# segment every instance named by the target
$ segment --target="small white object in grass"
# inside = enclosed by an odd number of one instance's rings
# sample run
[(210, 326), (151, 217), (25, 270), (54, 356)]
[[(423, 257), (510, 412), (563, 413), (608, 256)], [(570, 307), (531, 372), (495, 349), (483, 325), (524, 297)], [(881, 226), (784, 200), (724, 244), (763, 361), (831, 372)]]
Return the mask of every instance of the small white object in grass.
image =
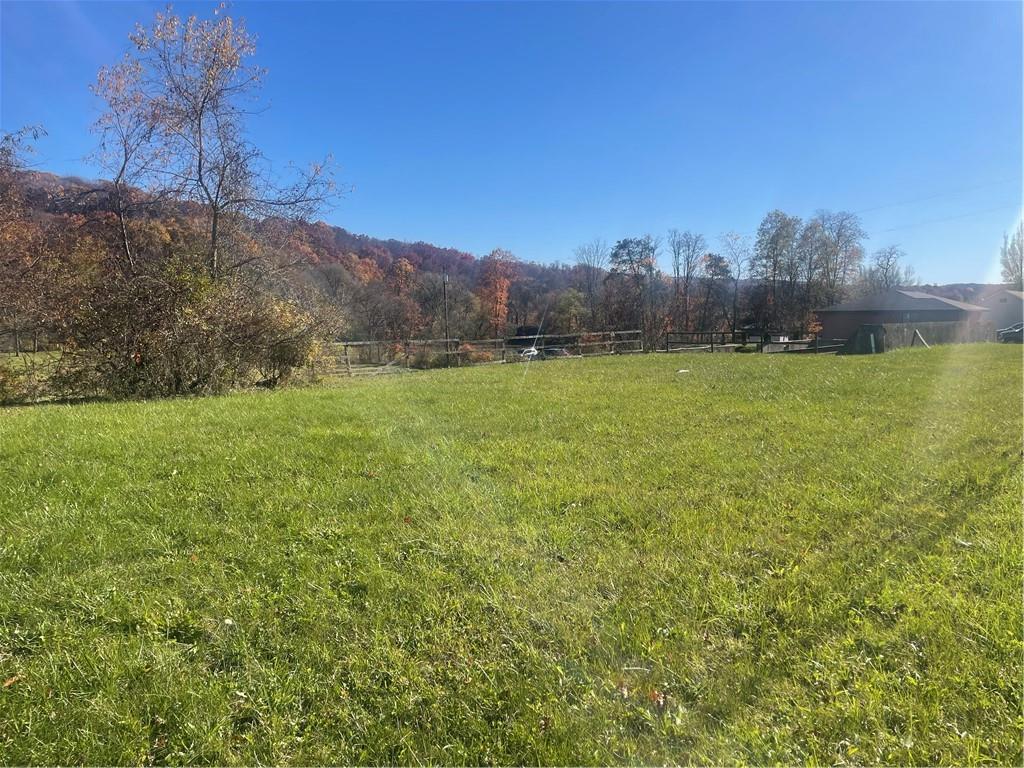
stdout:
[(225, 618), (223, 621), (224, 625), (230, 627), (234, 626), (234, 621), (230, 618)]
[(677, 374), (682, 374), (689, 373), (689, 370), (687, 369), (681, 369), (677, 371)]

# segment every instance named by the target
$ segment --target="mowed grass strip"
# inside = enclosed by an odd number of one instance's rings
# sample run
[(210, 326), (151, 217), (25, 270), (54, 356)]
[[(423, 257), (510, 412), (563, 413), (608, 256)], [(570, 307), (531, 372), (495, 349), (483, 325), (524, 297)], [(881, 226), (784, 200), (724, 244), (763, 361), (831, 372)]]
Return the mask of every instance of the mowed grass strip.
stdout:
[(159, 402), (35, 407), (0, 411), (0, 759), (5, 763), (805, 763), (1021, 764), (1022, 382), (1020, 347), (977, 345), (901, 351), (875, 357), (653, 355), (435, 371), (344, 383), (338, 387)]

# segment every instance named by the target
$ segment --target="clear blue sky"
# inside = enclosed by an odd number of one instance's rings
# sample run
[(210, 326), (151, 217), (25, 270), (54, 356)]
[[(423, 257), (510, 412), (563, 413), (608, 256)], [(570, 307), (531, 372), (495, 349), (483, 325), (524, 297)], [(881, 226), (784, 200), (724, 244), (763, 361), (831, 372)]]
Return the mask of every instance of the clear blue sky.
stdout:
[[(258, 61), (270, 70), (264, 95), (271, 109), (254, 121), (251, 135), (275, 163), (305, 162), (333, 152), (351, 192), (325, 219), (355, 232), (453, 246), (480, 254), (501, 245), (527, 260), (572, 261), (572, 247), (585, 240), (694, 228), (714, 242), (723, 231), (754, 232), (763, 213), (775, 207), (806, 217), (820, 207), (862, 212), (871, 248), (900, 243), (921, 278), (931, 283), (994, 279), (999, 243), (1020, 214), (1022, 177), (1021, 3), (554, 4), (544, 3), (378, 4), (235, 2), (231, 8), (259, 37)], [(85, 157), (96, 139), (88, 130), (99, 109), (88, 89), (99, 67), (120, 57), (135, 21), (148, 21), (161, 3), (17, 2), (2, 0), (0, 128), (40, 122), (49, 131), (35, 159), (41, 170), (95, 176)], [(213, 6), (180, 3), (178, 11), (210, 13)]]

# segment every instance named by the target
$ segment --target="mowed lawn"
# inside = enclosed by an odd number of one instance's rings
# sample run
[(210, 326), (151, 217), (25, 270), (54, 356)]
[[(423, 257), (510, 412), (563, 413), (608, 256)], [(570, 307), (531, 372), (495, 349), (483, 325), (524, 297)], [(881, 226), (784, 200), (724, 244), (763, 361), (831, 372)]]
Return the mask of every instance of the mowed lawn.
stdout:
[(1022, 763), (1022, 348), (990, 344), (901, 351), (873, 357), (665, 354), (445, 370), (342, 382), (339, 386), (190, 400), (0, 410), (0, 757), (3, 763), (915, 763)]

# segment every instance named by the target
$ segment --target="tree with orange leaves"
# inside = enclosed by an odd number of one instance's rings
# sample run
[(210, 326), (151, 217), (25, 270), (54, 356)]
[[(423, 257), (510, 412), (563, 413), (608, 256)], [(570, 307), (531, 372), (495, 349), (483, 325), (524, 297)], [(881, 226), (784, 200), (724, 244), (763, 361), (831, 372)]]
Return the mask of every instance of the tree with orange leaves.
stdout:
[(494, 250), (481, 260), (481, 270), (476, 293), (480, 300), (486, 326), (491, 336), (500, 336), (504, 334), (508, 315), (509, 291), (516, 269), (517, 260), (511, 252), (500, 248)]
[(0, 330), (9, 329), (12, 337), (12, 347), (17, 354), (21, 349), (23, 332), (28, 326), (34, 328), (39, 310), (38, 280), (35, 273), (42, 254), (42, 229), (30, 215), (22, 191), (17, 182), (17, 176), (24, 163), (24, 154), (28, 149), (26, 142), (41, 135), (41, 128), (27, 128), (0, 136)]
[(410, 261), (403, 257), (394, 262), (389, 269), (387, 280), (389, 288), (398, 296), (405, 296), (411, 291), (416, 272), (415, 268)]

